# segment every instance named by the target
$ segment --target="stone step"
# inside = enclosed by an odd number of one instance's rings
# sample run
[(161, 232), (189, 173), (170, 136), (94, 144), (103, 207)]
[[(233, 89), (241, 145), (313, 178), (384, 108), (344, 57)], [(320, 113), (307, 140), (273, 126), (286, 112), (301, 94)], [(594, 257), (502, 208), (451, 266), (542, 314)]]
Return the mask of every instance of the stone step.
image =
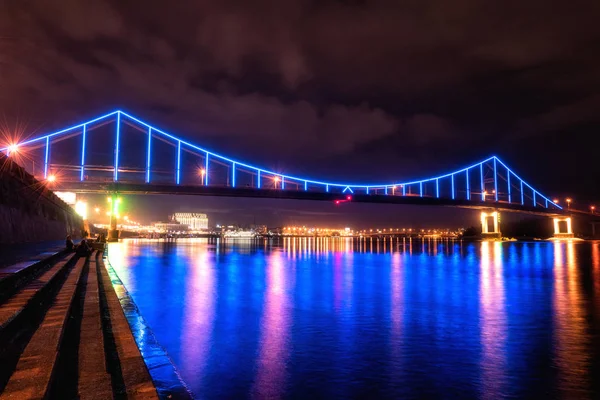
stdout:
[(78, 394), (80, 399), (110, 399), (113, 394), (110, 374), (107, 371), (100, 305), (100, 297), (98, 279), (98, 256), (89, 258), (89, 265), (80, 332), (78, 370)]
[(19, 262), (11, 265), (5, 266), (0, 269), (0, 304), (10, 297), (31, 280), (35, 275), (48, 266), (53, 264), (69, 253), (63, 250), (56, 252), (47, 252), (39, 254), (26, 261)]
[(45, 398), (49, 392), (55, 370), (56, 362), (61, 346), (66, 321), (70, 312), (80, 280), (81, 275), (86, 259), (80, 257), (72, 269), (41, 323), (22, 353), (15, 370), (11, 376), (4, 390), (0, 395), (0, 399), (38, 399)]
[(66, 269), (75, 258), (75, 255), (69, 255), (58, 262), (48, 270), (42, 273), (38, 278), (33, 280), (23, 288), (5, 301), (0, 308), (0, 342), (2, 342), (3, 332), (9, 332), (11, 324), (17, 324), (19, 317), (23, 314), (27, 307), (34, 307), (40, 303), (42, 298), (51, 286)]
[[(108, 359), (117, 364), (111, 366), (110, 371), (113, 381), (113, 389), (115, 397), (124, 397), (136, 399), (158, 399), (158, 395), (142, 356), (138, 348), (116, 293), (112, 288), (112, 284), (103, 260), (99, 257), (97, 267), (99, 271), (101, 294), (101, 307), (103, 315), (103, 327), (105, 338), (112, 348), (106, 348)], [(109, 354), (113, 351), (117, 354)]]

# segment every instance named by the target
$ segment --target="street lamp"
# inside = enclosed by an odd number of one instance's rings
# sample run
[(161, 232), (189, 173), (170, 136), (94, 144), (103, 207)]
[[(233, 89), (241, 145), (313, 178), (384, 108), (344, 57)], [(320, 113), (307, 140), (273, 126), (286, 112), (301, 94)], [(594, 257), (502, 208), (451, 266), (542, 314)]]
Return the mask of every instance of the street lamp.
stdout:
[(393, 195), (395, 195), (396, 185), (395, 185), (393, 186), (392, 187)]
[(50, 183), (54, 183), (56, 180), (56, 176), (54, 175), (50, 175), (47, 177), (47, 181)]
[(487, 191), (484, 190), (483, 193), (483, 199), (485, 202), (486, 194), (487, 196)]
[(559, 199), (553, 199), (553, 201), (555, 204), (559, 204)]
[(18, 145), (14, 144), (12, 145), (10, 145), (7, 150), (7, 156), (11, 157), (10, 156), (12, 153), (17, 152), (18, 148)]
[(202, 181), (202, 185), (204, 185), (204, 179), (206, 172), (204, 168), (201, 168), (199, 172), (201, 176)]
[(570, 205), (572, 201), (572, 200), (571, 198), (567, 198), (566, 200), (568, 209), (570, 209)]
[(591, 213), (594, 214), (595, 210), (596, 207), (593, 205), (591, 206), (590, 207)]
[(279, 181), (280, 180), (279, 177), (275, 176), (273, 180), (274, 180), (275, 188), (277, 188), (277, 184)]

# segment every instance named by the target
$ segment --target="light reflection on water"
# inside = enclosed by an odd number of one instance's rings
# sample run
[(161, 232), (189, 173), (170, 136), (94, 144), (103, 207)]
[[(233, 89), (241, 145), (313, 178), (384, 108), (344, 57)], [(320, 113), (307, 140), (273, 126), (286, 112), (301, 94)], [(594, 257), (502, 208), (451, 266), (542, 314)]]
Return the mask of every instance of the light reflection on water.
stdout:
[(109, 259), (160, 343), (165, 348), (185, 381), (198, 398), (486, 398), (598, 398), (600, 394), (600, 246), (599, 242), (470, 243), (445, 240), (319, 238), (288, 238), (278, 241), (225, 242), (196, 239), (175, 241), (128, 240), (109, 246)]

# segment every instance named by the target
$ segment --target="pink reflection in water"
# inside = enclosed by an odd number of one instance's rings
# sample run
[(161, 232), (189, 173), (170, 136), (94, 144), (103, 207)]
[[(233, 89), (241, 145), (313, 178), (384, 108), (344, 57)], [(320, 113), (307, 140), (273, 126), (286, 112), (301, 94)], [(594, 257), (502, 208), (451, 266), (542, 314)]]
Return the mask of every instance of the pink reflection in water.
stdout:
[(505, 306), (504, 283), (502, 257), (502, 243), (483, 241), (481, 245), (480, 302), (480, 311), (481, 341), (483, 353), (481, 362), (482, 374), (482, 398), (489, 399), (501, 399), (505, 384), (505, 376), (506, 362), (504, 349), (507, 337), (507, 326)]
[[(554, 285), (555, 321), (556, 328), (555, 343), (555, 363), (558, 370), (559, 381), (558, 388), (566, 398), (581, 395), (581, 388), (590, 388), (590, 349), (589, 336), (586, 330), (586, 324), (585, 301), (582, 292), (578, 266), (575, 258), (573, 241), (567, 243), (556, 241), (554, 245), (555, 274)], [(566, 249), (566, 264), (564, 255)]]
[(194, 251), (188, 254), (188, 264), (190, 268), (190, 276), (186, 279), (183, 324), (181, 343), (182, 349), (181, 353), (187, 355), (181, 359), (184, 371), (193, 371), (193, 380), (204, 376), (209, 359), (212, 330), (215, 314), (216, 290), (215, 269), (206, 247), (194, 247)]
[(398, 376), (402, 370), (401, 359), (402, 361), (402, 346), (401, 342), (403, 317), (404, 313), (404, 283), (402, 273), (403, 273), (401, 253), (397, 252), (392, 254), (392, 259), (390, 272), (391, 292), (391, 306), (390, 310), (391, 326), (391, 338), (392, 370), (392, 379)]
[[(267, 286), (265, 296), (264, 312), (261, 323), (261, 332), (260, 347), (257, 365), (257, 374), (252, 392), (254, 398), (280, 398), (283, 392), (286, 378), (286, 362), (289, 350), (288, 340), (291, 305), (287, 293), (294, 285), (293, 278), (295, 271), (288, 266), (289, 275), (287, 277), (282, 252), (275, 252), (269, 255), (266, 268), (267, 280)], [(286, 277), (292, 281), (287, 282)]]

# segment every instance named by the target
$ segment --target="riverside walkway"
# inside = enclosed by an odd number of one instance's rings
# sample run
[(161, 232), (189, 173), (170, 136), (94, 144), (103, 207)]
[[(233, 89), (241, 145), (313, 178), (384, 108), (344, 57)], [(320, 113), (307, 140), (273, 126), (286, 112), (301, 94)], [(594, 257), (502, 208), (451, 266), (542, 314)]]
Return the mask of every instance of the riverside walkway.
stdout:
[(0, 399), (28, 399), (57, 398), (106, 399), (113, 398), (158, 399), (159, 395), (135, 340), (104, 263), (101, 252), (94, 252), (90, 257), (79, 257), (72, 253), (50, 252), (42, 260), (21, 261), (14, 265), (0, 268)]

